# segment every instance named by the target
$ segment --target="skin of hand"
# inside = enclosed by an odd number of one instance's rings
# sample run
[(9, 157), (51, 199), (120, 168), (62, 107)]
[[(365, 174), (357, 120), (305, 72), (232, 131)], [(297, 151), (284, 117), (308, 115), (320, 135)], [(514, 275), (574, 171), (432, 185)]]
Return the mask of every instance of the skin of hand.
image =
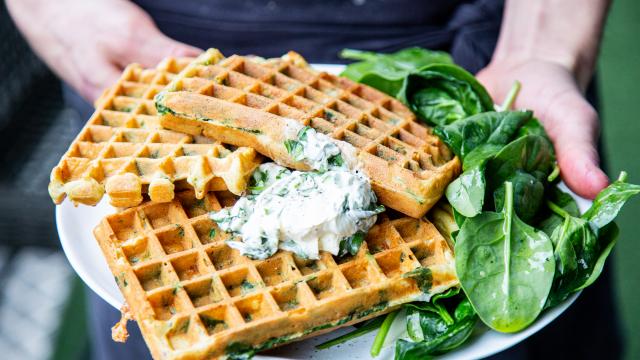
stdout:
[(609, 1), (601, 0), (586, 2), (579, 0), (551, 0), (529, 1), (514, 0), (507, 2), (500, 37), (491, 63), (476, 76), (484, 84), (496, 103), (502, 103), (515, 81), (520, 81), (522, 86), (514, 107), (533, 110), (542, 123), (554, 144), (562, 178), (569, 187), (580, 196), (593, 199), (609, 182), (607, 176), (599, 167), (599, 158), (596, 145), (599, 134), (599, 118), (597, 112), (584, 98), (584, 92), (592, 76), (602, 29)]
[(124, 0), (58, 0), (54, 1), (40, 0), (6, 0), (6, 4), (11, 16), (33, 49), (60, 78), (69, 84), (91, 103), (108, 87), (113, 85), (126, 65), (136, 62), (148, 67), (155, 66), (159, 61), (168, 56), (197, 56), (202, 50), (171, 39), (160, 32), (148, 14), (131, 2)]
[(493, 62), (478, 74), (478, 78), (487, 88), (496, 103), (501, 103), (506, 97), (515, 80), (521, 81), (522, 86), (515, 103), (515, 108), (531, 109), (541, 121), (554, 144), (562, 177), (566, 184), (579, 195), (591, 199), (608, 184), (608, 178), (599, 167), (599, 158), (596, 146), (599, 133), (599, 120), (597, 112), (584, 98), (571, 72), (558, 63), (533, 59), (519, 63)]

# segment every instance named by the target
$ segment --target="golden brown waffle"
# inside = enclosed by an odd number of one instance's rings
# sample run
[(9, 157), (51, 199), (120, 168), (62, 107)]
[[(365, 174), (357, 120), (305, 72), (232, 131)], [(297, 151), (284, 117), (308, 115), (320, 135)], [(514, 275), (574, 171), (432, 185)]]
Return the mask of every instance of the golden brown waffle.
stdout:
[(280, 60), (260, 63), (237, 55), (225, 58), (214, 48), (202, 55), (180, 73), (156, 99), (158, 108), (163, 111), (162, 125), (166, 128), (194, 135), (202, 135), (239, 146), (248, 146), (284, 165), (302, 170), (309, 169), (304, 163), (293, 160), (284, 146), (284, 141), (291, 137), (287, 131), (292, 121), (301, 123), (354, 146), (375, 191), (382, 204), (414, 217), (421, 217), (442, 195), (447, 185), (460, 172), (460, 162), (429, 128), (416, 122), (412, 112), (398, 101), (370, 87), (336, 76), (311, 70), (299, 55), (292, 53)]
[(207, 191), (228, 189), (238, 194), (245, 188), (247, 178), (259, 163), (259, 157), (251, 148), (239, 148), (235, 150), (206, 138), (191, 136), (161, 129), (160, 122), (152, 99), (170, 80), (193, 59), (167, 58), (154, 69), (143, 69), (140, 65), (134, 64), (127, 67), (116, 85), (106, 91), (96, 102), (96, 110), (56, 167), (52, 171), (48, 192), (57, 205), (67, 196), (76, 203), (95, 205), (102, 197), (106, 187), (112, 205), (119, 207), (135, 206), (142, 201), (142, 193), (149, 193), (152, 200), (161, 202), (173, 200), (174, 188), (194, 188), (200, 198)]
[[(282, 250), (267, 260), (255, 261), (243, 256), (223, 243), (229, 235), (220, 231), (207, 212), (233, 205), (235, 199), (229, 192), (209, 193), (200, 201), (190, 192), (177, 192), (176, 199), (168, 203), (147, 203), (104, 218), (94, 232), (108, 263), (152, 354), (155, 359), (194, 359), (222, 357), (244, 351), (258, 351), (349, 325), (390, 311), (404, 303), (425, 298), (424, 290), (431, 296), (458, 284), (452, 253), (445, 240), (429, 221), (405, 217), (392, 220), (383, 218), (372, 228), (356, 256), (340, 258), (322, 251), (319, 260), (304, 260)], [(422, 276), (410, 276), (423, 267)]]

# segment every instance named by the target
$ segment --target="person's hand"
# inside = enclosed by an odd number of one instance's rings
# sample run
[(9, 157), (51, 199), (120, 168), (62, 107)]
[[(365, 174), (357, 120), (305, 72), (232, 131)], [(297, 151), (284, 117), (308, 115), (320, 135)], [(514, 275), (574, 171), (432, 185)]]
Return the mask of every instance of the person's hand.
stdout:
[(491, 63), (476, 76), (487, 88), (496, 103), (502, 103), (515, 80), (522, 82), (522, 86), (515, 102), (515, 108), (533, 110), (536, 117), (540, 119), (554, 144), (563, 181), (575, 192), (583, 197), (592, 198), (608, 184), (608, 178), (599, 167), (599, 159), (596, 145), (599, 132), (599, 120), (597, 112), (585, 99), (571, 71), (558, 63), (541, 60), (533, 60), (517, 61), (505, 59)]
[(115, 82), (126, 65), (136, 62), (148, 67), (154, 66), (163, 58), (169, 56), (196, 56), (201, 50), (170, 39), (159, 31), (148, 14), (131, 2), (123, 0), (58, 0), (54, 1), (40, 0), (7, 0), (6, 3), (12, 17), (36, 53), (65, 81), (78, 91), (86, 99), (93, 102), (103, 90)]

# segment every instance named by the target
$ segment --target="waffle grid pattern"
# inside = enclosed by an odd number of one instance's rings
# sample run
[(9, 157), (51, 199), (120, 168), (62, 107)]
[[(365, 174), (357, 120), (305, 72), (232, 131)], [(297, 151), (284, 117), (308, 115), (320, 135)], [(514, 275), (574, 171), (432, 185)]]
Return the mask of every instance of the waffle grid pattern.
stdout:
[[(178, 188), (194, 188), (200, 198), (207, 191), (229, 189), (237, 193), (241, 192), (246, 184), (246, 178), (258, 164), (255, 152), (251, 149), (243, 148), (235, 150), (203, 137), (195, 137), (167, 130), (163, 130), (152, 99), (159, 91), (193, 60), (188, 58), (167, 58), (154, 69), (144, 69), (138, 64), (129, 65), (115, 86), (105, 91), (96, 102), (96, 110), (60, 162), (52, 171), (49, 189), (52, 198), (57, 205), (68, 195), (72, 201), (92, 205), (97, 204), (106, 189), (113, 205), (119, 207), (135, 206), (142, 201), (142, 193), (149, 193), (154, 201), (169, 201), (173, 198), (174, 180)], [(235, 165), (236, 174), (228, 172)]]
[[(346, 141), (358, 149), (376, 191), (384, 204), (411, 216), (421, 217), (439, 198), (447, 185), (459, 171), (459, 161), (430, 129), (416, 122), (413, 113), (398, 101), (374, 89), (338, 76), (312, 70), (298, 54), (291, 53), (282, 60), (258, 63), (246, 57), (234, 55), (226, 59), (216, 50), (209, 50), (181, 72), (166, 88), (170, 91), (185, 91), (199, 94), (296, 120), (336, 139)], [(163, 120), (163, 125), (168, 128), (183, 130), (172, 126), (172, 122)]]
[(431, 292), (436, 293), (458, 284), (453, 269), (451, 252), (446, 242), (432, 224), (426, 221), (406, 217), (393, 220), (383, 219), (371, 230), (358, 254), (353, 257), (339, 258), (322, 251), (320, 260), (305, 260), (282, 250), (267, 260), (253, 261), (243, 256), (223, 243), (228, 237), (208, 216), (208, 212), (232, 205), (235, 199), (229, 192), (210, 193), (198, 201), (191, 192), (178, 192), (174, 201), (167, 203), (148, 203), (105, 218), (94, 232), (123, 293), (155, 358), (210, 357), (222, 356), (229, 344), (242, 343), (258, 349), (274, 337), (282, 337), (287, 342), (345, 325), (390, 311), (397, 305), (418, 299), (422, 294), (415, 281), (401, 276), (420, 266), (430, 267), (433, 275)]

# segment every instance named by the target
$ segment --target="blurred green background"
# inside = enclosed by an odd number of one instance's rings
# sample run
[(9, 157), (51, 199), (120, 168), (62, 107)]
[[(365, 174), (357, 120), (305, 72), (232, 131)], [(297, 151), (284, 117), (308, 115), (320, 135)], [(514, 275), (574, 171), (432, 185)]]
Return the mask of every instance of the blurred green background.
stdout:
[[(630, 182), (640, 183), (640, 151), (638, 147), (640, 134), (640, 119), (634, 110), (640, 103), (640, 92), (638, 88), (640, 81), (640, 0), (619, 0), (613, 2), (604, 37), (599, 66), (599, 73), (604, 147), (610, 177), (615, 177), (622, 170), (628, 171)], [(640, 270), (637, 261), (640, 251), (640, 203), (637, 199), (626, 206), (618, 220), (621, 230), (621, 235), (614, 254), (615, 278), (620, 314), (627, 344), (625, 359), (640, 359)]]

